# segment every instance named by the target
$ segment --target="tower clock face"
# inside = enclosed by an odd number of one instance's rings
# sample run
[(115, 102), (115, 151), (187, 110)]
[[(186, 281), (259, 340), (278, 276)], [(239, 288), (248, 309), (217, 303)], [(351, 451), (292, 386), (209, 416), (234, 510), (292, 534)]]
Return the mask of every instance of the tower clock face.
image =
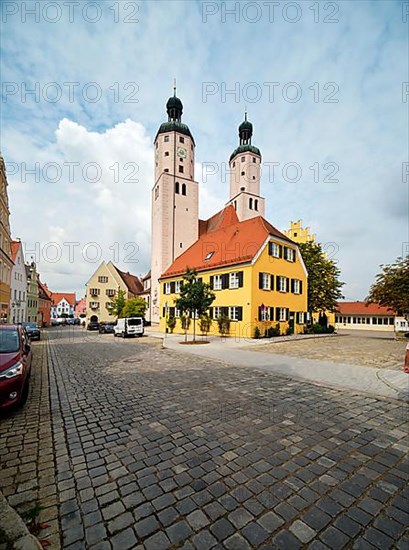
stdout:
[(177, 151), (177, 153), (178, 157), (182, 158), (186, 158), (187, 154), (187, 152), (185, 148), (181, 147), (179, 147)]

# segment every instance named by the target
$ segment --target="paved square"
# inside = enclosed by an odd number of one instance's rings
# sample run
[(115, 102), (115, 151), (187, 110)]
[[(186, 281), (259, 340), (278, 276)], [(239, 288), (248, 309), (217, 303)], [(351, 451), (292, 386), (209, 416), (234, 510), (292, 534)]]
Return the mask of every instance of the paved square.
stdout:
[(248, 368), (237, 367), (162, 348), (159, 340), (148, 338), (133, 340), (114, 339), (111, 335), (86, 335), (81, 329), (50, 331), (48, 363), (44, 342), (34, 346), (36, 360), (32, 392), (27, 407), (15, 415), (0, 420), (0, 481), (2, 491), (17, 509), (29, 509), (36, 501), (44, 507), (41, 516), (51, 526), (41, 535), (52, 543), (52, 549), (61, 547), (67, 549), (80, 549), (253, 548), (407, 548), (409, 539), (404, 527), (409, 523), (409, 505), (407, 497), (408, 467), (407, 405), (397, 401), (382, 400), (319, 387)]

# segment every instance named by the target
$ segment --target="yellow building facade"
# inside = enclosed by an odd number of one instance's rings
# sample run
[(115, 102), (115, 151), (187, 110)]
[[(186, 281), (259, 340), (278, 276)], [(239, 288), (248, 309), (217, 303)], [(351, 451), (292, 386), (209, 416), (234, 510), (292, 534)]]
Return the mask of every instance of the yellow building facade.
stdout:
[(112, 322), (117, 318), (109, 313), (109, 306), (117, 294), (118, 290), (124, 291), (126, 300), (133, 298), (139, 294), (142, 290), (143, 286), (139, 278), (135, 276), (120, 270), (110, 261), (108, 262), (102, 262), (98, 268), (86, 284), (86, 293), (85, 297), (86, 303), (86, 325), (91, 321), (100, 322)]
[(8, 186), (4, 160), (0, 155), (0, 245), (0, 318), (1, 322), (7, 322), (9, 319), (11, 292), (11, 278), (13, 263), (11, 256), (11, 244), (10, 225), (9, 220), (10, 216), (7, 186)]
[[(161, 306), (160, 329), (166, 332), (168, 315), (173, 315), (177, 320), (174, 333), (184, 333), (180, 320), (180, 313), (177, 309), (175, 303), (179, 295), (180, 285), (187, 267), (195, 269), (199, 278), (210, 286), (215, 295), (215, 299), (208, 312), (213, 321), (210, 334), (219, 335), (217, 320), (222, 315), (228, 317), (230, 321), (229, 335), (238, 338), (253, 338), (257, 326), (262, 337), (269, 328), (279, 326), (280, 334), (293, 333), (298, 334), (304, 332), (307, 319), (307, 273), (298, 246), (281, 234), (260, 216), (243, 222), (232, 216), (226, 216), (218, 228), (205, 234), (165, 272), (160, 281), (160, 300)], [(213, 265), (206, 268), (206, 261), (213, 261)], [(223, 243), (229, 242), (228, 249), (223, 250)], [(193, 321), (188, 332), (193, 333)], [(247, 255), (247, 261), (243, 261), (243, 255)], [(198, 322), (196, 332), (200, 333)]]
[[(305, 228), (302, 227), (302, 222), (303, 221), (299, 220), (295, 222), (291, 221), (289, 229), (284, 231), (284, 234), (292, 240), (297, 243), (316, 242), (316, 235), (311, 233), (309, 227)], [(335, 312), (326, 311), (325, 314), (328, 320), (328, 324), (335, 326)], [(319, 313), (312, 313), (312, 319), (313, 323), (318, 323), (319, 317)]]

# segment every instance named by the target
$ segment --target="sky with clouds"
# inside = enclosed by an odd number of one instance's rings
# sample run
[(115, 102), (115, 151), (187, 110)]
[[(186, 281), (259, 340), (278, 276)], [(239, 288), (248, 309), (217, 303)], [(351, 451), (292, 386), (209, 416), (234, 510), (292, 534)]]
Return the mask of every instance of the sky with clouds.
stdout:
[(150, 193), (153, 183), (153, 141), (160, 123), (166, 120), (165, 105), (176, 77), (178, 94), (184, 105), (183, 121), (189, 125), (196, 142), (196, 177), (200, 186), (200, 215), (207, 218), (223, 206), (228, 198), (227, 160), (238, 142), (237, 129), (246, 107), (254, 128), (253, 143), (259, 147), (263, 157), (261, 191), (266, 198), (266, 218), (281, 231), (289, 226), (290, 220), (303, 219), (341, 268), (345, 299), (363, 299), (381, 263), (389, 263), (402, 254), (408, 242), (408, 182), (401, 176), (408, 149), (408, 105), (403, 83), (408, 81), (408, 18), (405, 14), (405, 2), (390, 0), (347, 2), (224, 2), (172, 1), (125, 2), (74, 2), (2, 2), (2, 120), (1, 147), (8, 173), (12, 234), (24, 242), (27, 258), (35, 257), (43, 279), (52, 290), (84, 292), (84, 285), (102, 259), (115, 261), (120, 268), (139, 275), (150, 269)]

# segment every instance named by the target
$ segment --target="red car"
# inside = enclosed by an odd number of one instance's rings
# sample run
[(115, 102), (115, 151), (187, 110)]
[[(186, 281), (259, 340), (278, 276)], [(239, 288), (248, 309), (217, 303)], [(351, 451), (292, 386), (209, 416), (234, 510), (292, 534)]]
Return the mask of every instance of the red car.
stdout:
[(0, 411), (22, 405), (26, 402), (28, 396), (32, 357), (30, 341), (25, 329), (20, 325), (0, 325)]

